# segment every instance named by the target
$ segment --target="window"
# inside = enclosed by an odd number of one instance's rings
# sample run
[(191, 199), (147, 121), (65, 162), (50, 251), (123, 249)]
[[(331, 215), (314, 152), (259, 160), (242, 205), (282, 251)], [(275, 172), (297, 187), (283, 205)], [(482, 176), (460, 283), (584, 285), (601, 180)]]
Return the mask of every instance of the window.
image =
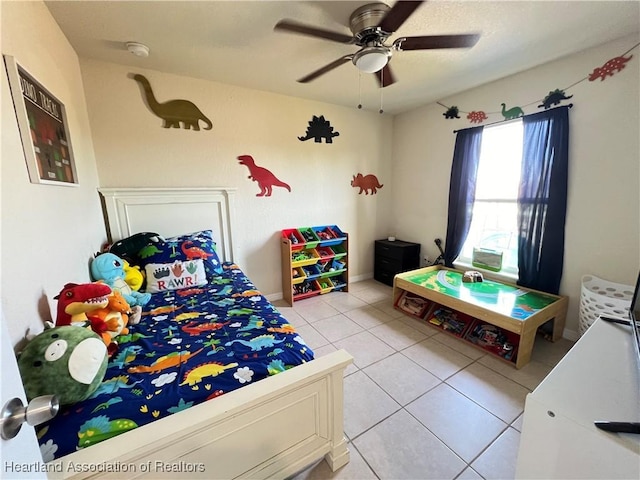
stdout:
[(518, 208), (517, 203), (521, 172), (523, 144), (523, 125), (521, 119), (506, 124), (486, 127), (483, 132), (477, 176), (475, 198), (473, 206), (473, 215), (469, 231), (460, 254), (455, 261), (471, 266), (474, 247), (502, 252), (502, 268), (500, 272), (518, 278), (518, 229), (517, 222)]

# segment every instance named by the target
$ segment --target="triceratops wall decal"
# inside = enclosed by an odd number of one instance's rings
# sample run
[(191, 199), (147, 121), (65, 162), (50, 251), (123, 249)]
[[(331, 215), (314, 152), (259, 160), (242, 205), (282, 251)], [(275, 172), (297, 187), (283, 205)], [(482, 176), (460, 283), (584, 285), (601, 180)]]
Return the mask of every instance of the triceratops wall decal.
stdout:
[(364, 176), (360, 173), (358, 173), (357, 176), (353, 176), (353, 178), (351, 182), (351, 186), (354, 187), (359, 188), (358, 194), (360, 194), (364, 191), (367, 196), (370, 189), (372, 194), (376, 194), (378, 189), (384, 187), (379, 182), (375, 175), (371, 174)]

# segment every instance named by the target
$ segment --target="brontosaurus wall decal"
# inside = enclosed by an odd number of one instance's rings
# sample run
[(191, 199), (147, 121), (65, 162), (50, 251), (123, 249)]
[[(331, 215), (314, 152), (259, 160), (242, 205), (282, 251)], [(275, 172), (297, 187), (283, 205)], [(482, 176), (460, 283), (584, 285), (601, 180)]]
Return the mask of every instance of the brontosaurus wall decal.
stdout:
[(272, 191), (272, 187), (277, 186), (285, 188), (291, 193), (291, 187), (287, 184), (279, 180), (272, 172), (265, 168), (256, 165), (252, 156), (248, 155), (242, 155), (238, 157), (239, 163), (248, 167), (250, 174), (248, 178), (254, 181), (258, 182), (261, 191), (255, 196), (271, 196)]
[(180, 128), (182, 123), (182, 128), (187, 129), (200, 130), (199, 123), (201, 119), (207, 126), (203, 129), (208, 130), (212, 129), (212, 123), (199, 109), (196, 105), (187, 100), (180, 99), (170, 100), (160, 104), (155, 97), (149, 82), (143, 75), (136, 74), (132, 77), (142, 86), (148, 107), (154, 114), (163, 120), (163, 128)]

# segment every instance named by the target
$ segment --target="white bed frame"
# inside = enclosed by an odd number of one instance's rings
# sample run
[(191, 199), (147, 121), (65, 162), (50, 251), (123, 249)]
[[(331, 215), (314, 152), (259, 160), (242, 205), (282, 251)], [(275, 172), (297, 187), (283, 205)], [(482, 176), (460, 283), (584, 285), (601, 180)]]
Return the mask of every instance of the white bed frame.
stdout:
[[(343, 431), (343, 372), (353, 359), (346, 351), (340, 350), (175, 414), (61, 458), (60, 465), (51, 466), (50, 478), (258, 478), (262, 479), (287, 478), (324, 457), (333, 471), (349, 462), (349, 453)], [(103, 202), (110, 240), (115, 241), (140, 231), (153, 231), (166, 236), (206, 229), (213, 229), (221, 259), (233, 262), (232, 224), (234, 188), (106, 188), (99, 189)]]

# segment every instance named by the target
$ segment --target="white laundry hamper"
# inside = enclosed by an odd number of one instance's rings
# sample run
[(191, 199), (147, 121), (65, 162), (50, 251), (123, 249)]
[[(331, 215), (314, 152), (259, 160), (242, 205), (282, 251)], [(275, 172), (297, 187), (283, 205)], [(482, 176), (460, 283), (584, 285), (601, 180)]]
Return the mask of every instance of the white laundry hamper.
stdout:
[(586, 331), (595, 321), (600, 315), (604, 316), (622, 319), (628, 319), (628, 313), (634, 291), (633, 286), (616, 283), (601, 279), (592, 275), (583, 275), (582, 280), (581, 297), (579, 313), (579, 333), (581, 337)]

